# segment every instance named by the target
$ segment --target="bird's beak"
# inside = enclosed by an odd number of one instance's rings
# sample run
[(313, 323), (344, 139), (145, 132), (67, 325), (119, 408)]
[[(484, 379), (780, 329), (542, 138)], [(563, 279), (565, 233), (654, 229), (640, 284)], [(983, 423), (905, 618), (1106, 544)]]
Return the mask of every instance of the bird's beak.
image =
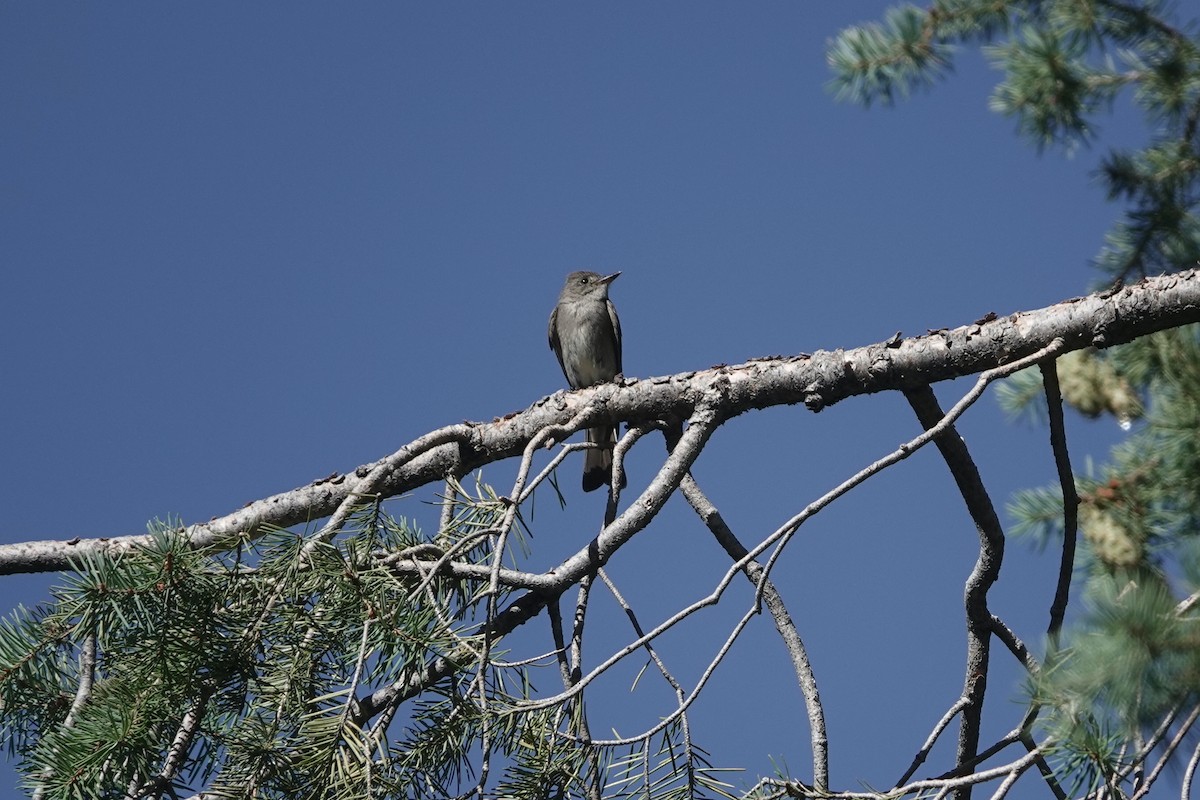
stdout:
[(601, 278), (600, 283), (604, 285), (608, 285), (623, 273), (619, 271), (605, 277)]

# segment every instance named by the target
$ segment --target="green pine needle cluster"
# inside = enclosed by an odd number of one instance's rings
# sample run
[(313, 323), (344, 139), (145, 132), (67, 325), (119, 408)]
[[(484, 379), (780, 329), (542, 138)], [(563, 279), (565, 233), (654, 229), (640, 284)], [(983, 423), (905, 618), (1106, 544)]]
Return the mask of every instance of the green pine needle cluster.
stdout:
[[(1065, 403), (1086, 416), (1093, 418), (1106, 414), (1113, 416), (1121, 427), (1128, 430), (1133, 422), (1144, 415), (1142, 400), (1130, 379), (1119, 371), (1115, 359), (1092, 348), (1069, 352), (1059, 358), (1056, 363), (1061, 394)], [(997, 399), (1003, 409), (1014, 419), (1045, 421), (1046, 415), (1044, 392), (1040, 370), (1031, 368), (1019, 372), (997, 389)]]
[[(229, 553), (207, 554), (190, 550), (178, 524), (154, 525), (150, 546), (117, 558), (100, 556), (84, 564), (46, 607), (18, 610), (0, 626), (0, 717), (9, 751), (20, 757), (29, 788), (40, 787), (46, 798), (117, 798), (131, 790), (187, 792), (196, 785), (219, 797), (427, 797), (431, 786), (445, 787), (464, 774), (479, 739), (480, 717), (452, 683), (439, 687), (442, 697), (393, 722), (408, 734), (388, 735), (388, 725), (356, 721), (356, 694), (398, 681), (433, 658), (481, 647), (476, 618), (479, 582), (435, 576), (421, 584), (390, 569), (380, 555), (429, 545), (415, 528), (372, 505), (357, 509), (336, 545), (309, 535), (279, 530)], [(499, 504), (471, 503), (461, 509), (458, 532), (474, 530), (503, 512)], [(91, 675), (91, 691), (69, 721), (73, 699), (85, 671)], [(172, 770), (170, 744), (182, 738), (188, 743), (186, 760)], [(465, 547), (458, 557), (486, 563), (489, 548), (482, 544)], [(500, 707), (513, 702), (485, 680), (486, 691)], [(95, 664), (81, 657), (90, 647)]]
[(1050, 759), (1059, 763), (1059, 772), (1077, 782), (1073, 796), (1105, 786), (1111, 789), (1127, 778), (1133, 759), (1127, 743), (1149, 739), (1148, 733), (1177, 712), (1181, 699), (1200, 691), (1200, 637), (1196, 631), (1200, 619), (1193, 609), (1181, 607), (1165, 577), (1151, 570), (1134, 569), (1097, 576), (1089, 582), (1086, 597), (1087, 611), (1070, 646), (1051, 655), (1041, 673), (1031, 683), (1032, 698), (1044, 710), (1038, 723), (1053, 746)]
[[(1141, 387), (1149, 401), (1143, 419), (1094, 476), (1077, 476), (1079, 549), (1075, 568), (1084, 588), (1087, 611), (1069, 630), (1062, 651), (1051, 652), (1050, 662), (1035, 681), (1034, 700), (1047, 710), (1041, 719), (1062, 774), (1077, 782), (1081, 792), (1114, 786), (1131, 774), (1126, 759), (1130, 742), (1143, 740), (1171, 709), (1200, 691), (1200, 621), (1192, 599), (1200, 588), (1196, 554), (1200, 551), (1200, 364), (1200, 328), (1193, 326), (1151, 335), (1106, 354), (1115, 373)], [(1029, 536), (1041, 547), (1062, 541), (1064, 512), (1061, 489), (1057, 485), (1018, 492), (1009, 507), (1015, 534)]]
[[(84, 562), (44, 607), (18, 610), (0, 625), (0, 719), (5, 743), (19, 762), (27, 788), (49, 799), (185, 796), (201, 790), (214, 798), (446, 798), (470, 794), (479, 786), (513, 797), (584, 797), (607, 782), (656, 798), (728, 796), (719, 778), (677, 723), (620, 755), (615, 748), (588, 745), (580, 699), (532, 707), (535, 669), (561, 682), (557, 661), (543, 657), (511, 663), (483, 631), (490, 606), (503, 604), (510, 590), (488, 591), (487, 569), (470, 578), (453, 577), (432, 568), (442, 554), (452, 554), (456, 564), (491, 567), (496, 535), (511, 505), (483, 483), (472, 493), (455, 483), (438, 532), (432, 539), (373, 503), (356, 508), (334, 541), (316, 532), (276, 530), (227, 552), (192, 551), (180, 522), (153, 523), (148, 547)], [(421, 677), (438, 659), (458, 665), (453, 674), (362, 715), (359, 699)], [(426, 559), (423, 574), (395, 569), (398, 553)], [(522, 549), (523, 528), (518, 523), (510, 540)]]

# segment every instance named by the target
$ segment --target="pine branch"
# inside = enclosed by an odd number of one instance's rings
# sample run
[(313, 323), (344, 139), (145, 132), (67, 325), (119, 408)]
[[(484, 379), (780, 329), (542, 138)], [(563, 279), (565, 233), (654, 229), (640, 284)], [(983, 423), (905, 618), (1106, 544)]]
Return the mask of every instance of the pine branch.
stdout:
[[(1130, 341), (1148, 333), (1200, 321), (1200, 272), (1190, 270), (1173, 275), (1151, 278), (1119, 290), (1101, 292), (1041, 309), (848, 350), (769, 358), (666, 377), (626, 381), (543, 398), (528, 409), (488, 423), (461, 423), (426, 434), (383, 460), (248, 504), (241, 510), (186, 528), (193, 548), (202, 549), (226, 548), (273, 528), (285, 528), (330, 516), (350, 496), (369, 484), (372, 496), (392, 497), (452, 475), (460, 476), (488, 463), (521, 455), (534, 436), (548, 426), (560, 425), (565, 434), (586, 427), (591, 420), (687, 419), (708, 391), (718, 391), (722, 420), (756, 409), (802, 403), (814, 412), (853, 396), (910, 388), (977, 373), (1033, 353), (1060, 336), (1067, 352), (1089, 346), (1102, 348)], [(149, 543), (149, 536), (140, 535), (109, 538), (33, 541), (0, 546), (0, 574), (73, 570), (80, 559), (97, 552), (119, 553)], [(372, 473), (383, 463), (391, 468), (376, 486)]]

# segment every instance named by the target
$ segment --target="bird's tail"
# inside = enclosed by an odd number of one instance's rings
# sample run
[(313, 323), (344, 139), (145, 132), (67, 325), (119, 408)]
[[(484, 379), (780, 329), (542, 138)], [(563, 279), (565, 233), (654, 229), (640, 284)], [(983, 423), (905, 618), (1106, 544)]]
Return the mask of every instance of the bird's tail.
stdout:
[[(584, 454), (584, 469), (582, 483), (583, 490), (587, 492), (593, 491), (603, 485), (611, 484), (613, 449), (616, 442), (616, 428), (606, 427), (588, 429), (586, 433), (587, 441), (601, 446), (587, 449)], [(627, 481), (622, 474), (621, 489), (625, 488)]]

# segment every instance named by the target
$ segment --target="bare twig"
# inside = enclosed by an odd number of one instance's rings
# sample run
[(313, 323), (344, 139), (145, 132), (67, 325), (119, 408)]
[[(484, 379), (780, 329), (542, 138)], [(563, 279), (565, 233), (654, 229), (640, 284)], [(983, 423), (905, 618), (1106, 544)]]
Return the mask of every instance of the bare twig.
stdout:
[(966, 697), (960, 696), (937, 723), (925, 742), (914, 758), (910, 766), (894, 786), (899, 787), (909, 780), (925, 760), (938, 739), (954, 718), (965, 708), (969, 701)]
[[(685, 748), (684, 759), (689, 776), (693, 775), (694, 754), (691, 743), (689, 719), (685, 711), (685, 693), (682, 686), (666, 666), (651, 643), (647, 641), (644, 647), (651, 661), (655, 664), (666, 683), (671, 687), (675, 695), (683, 731)], [(635, 633), (640, 637), (644, 637), (644, 631), (633, 609), (604, 570), (599, 570), (599, 576), (618, 604), (624, 611)], [(647, 754), (650, 748), (646, 747)]]
[(552, 639), (555, 646), (554, 655), (559, 668), (560, 676), (564, 688), (569, 688), (572, 684), (572, 674), (564, 631), (561, 610), (561, 597), (554, 597), (546, 606), (547, 613)]
[(82, 643), (78, 663), (78, 674), (79, 678), (73, 702), (62, 724), (64, 728), (72, 728), (90, 697), (95, 678), (95, 670), (97, 662), (97, 639), (95, 633), (87, 633)]
[[(980, 397), (990, 383), (1031, 365), (1046, 357), (1060, 352), (1063, 346), (1061, 339), (1056, 338), (1045, 347), (1025, 357), (981, 373), (971, 390), (966, 394), (935, 424), (916, 437), (900, 445), (896, 450), (863, 469), (812, 503), (785, 523), (774, 533), (749, 552), (748, 557), (755, 558), (778, 541), (779, 545), (767, 563), (765, 570), (769, 573), (790, 537), (804, 521), (836, 499), (884, 469), (907, 458), (951, 428), (956, 420)], [(740, 569), (741, 563), (734, 565)]]
[(991, 800), (1002, 800), (1007, 796), (1008, 792), (1019, 778), (1033, 765), (1033, 761), (1023, 761), (1021, 765), (1011, 770), (994, 793)]
[(1040, 669), (1040, 665), (1022, 640), (997, 616), (993, 614), (990, 619), (990, 627), (991, 631), (1027, 669), (1032, 674), (1036, 674)]
[[(614, 598), (625, 613), (636, 634), (641, 638), (645, 636), (645, 632), (637, 618), (636, 614), (614, 583), (605, 571), (601, 569), (599, 576)], [(664, 664), (650, 641), (646, 641), (645, 649), (652, 662), (656, 665), (664, 679), (672, 688), (678, 698), (682, 701), (683, 691), (682, 687)]]
[(1120, 781), (1124, 781), (1145, 763), (1153, 749), (1159, 745), (1165, 738), (1171, 727), (1183, 710), (1182, 704), (1177, 704), (1163, 718), (1155, 730), (1140, 746), (1134, 755), (1117, 773), (1116, 778)]
[[(479, 776), (474, 793), (483, 798), (490, 769), (493, 746), (492, 728), (494, 721), (489, 712), (490, 703), (487, 691), (487, 680), (483, 677), (488, 673), (494, 638), (499, 635), (493, 624), (497, 617), (501, 567), (509, 536), (517, 518), (518, 502), (509, 501), (493, 545), (486, 595), (486, 621), (482, 631), (482, 643), (476, 652), (476, 672), (478, 687), (478, 706), (483, 715), (480, 746), (482, 751)], [(533, 455), (545, 443), (564, 436), (591, 420), (597, 413), (594, 406), (587, 406), (574, 416), (568, 424), (559, 426), (551, 425), (537, 432), (526, 444), (509, 498), (521, 498), (532, 463)]]
[[(1003, 556), (1004, 538), (1000, 523), (975, 464), (962, 439), (951, 426), (935, 442), (952, 474), (976, 527), (980, 540), (978, 560), (967, 581), (965, 593), (968, 645), (963, 695), (969, 702), (962, 708), (956, 763), (962, 765), (974, 757), (977, 753), (983, 701), (985, 697), (990, 648), (991, 614), (987, 606), (987, 593), (998, 576)], [(930, 429), (943, 420), (945, 416), (930, 386), (907, 390), (905, 395), (924, 428)], [(966, 785), (956, 791), (957, 800), (970, 800), (970, 786)]]
[[(985, 693), (990, 647), (990, 635), (995, 633), (1032, 672), (1038, 667), (1022, 641), (987, 608), (987, 594), (998, 575), (1003, 556), (1004, 536), (996, 512), (965, 444), (952, 427), (947, 427), (936, 443), (952, 473), (979, 533), (981, 553), (967, 582), (965, 598), (967, 616), (968, 650), (963, 697), (967, 702), (962, 711), (956, 769), (974, 768), (977, 757), (982, 704)], [(926, 386), (905, 393), (923, 426), (929, 431), (952, 420), (950, 414), (943, 414), (930, 387)], [(1058, 354), (1066, 344), (1057, 338), (1041, 352), (1022, 360), (1024, 366)], [(994, 379), (1002, 376), (999, 369), (983, 374), (977, 387), (981, 392), (984, 377)], [(960, 800), (970, 798), (970, 786), (966, 785), (955, 791)], [(1016, 364), (1009, 364), (1005, 369), (1010, 375)]]
[(764, 787), (775, 787), (782, 790), (776, 797), (797, 797), (824, 800), (894, 800), (910, 795), (925, 797), (942, 797), (951, 792), (959, 791), (964, 788), (1023, 773), (1034, 764), (1042, 752), (1040, 748), (1010, 763), (986, 770), (948, 778), (939, 778), (915, 781), (883, 792), (820, 791), (799, 781), (787, 781), (769, 778), (758, 781), (755, 792)]
[(1175, 615), (1181, 617), (1188, 613), (1196, 604), (1200, 599), (1200, 591), (1197, 591), (1186, 598), (1177, 605), (1175, 609)]
[[(588, 747), (591, 742), (591, 735), (582, 694), (576, 698), (573, 716), (576, 722), (575, 733), (585, 748), (584, 755), (587, 766), (587, 774), (585, 778), (585, 787), (589, 800), (600, 800), (602, 791), (602, 780), (599, 749)], [(570, 649), (571, 665), (569, 676), (572, 683), (577, 682), (582, 671), (583, 651), (583, 636), (590, 597), (595, 575), (590, 572), (579, 581)]]
[(592, 443), (582, 442), (563, 443), (552, 458), (534, 478), (530, 480), (517, 500), (518, 504), (524, 503), (542, 483), (552, 475), (557, 468), (571, 453), (593, 448)]
[(1048, 633), (1051, 649), (1056, 647), (1068, 602), (1077, 538), (1079, 498), (1076, 488), (1067, 445), (1062, 400), (1055, 361), (1048, 360), (1040, 364), (1049, 415), (1050, 439), (1058, 476), (1063, 496), (1064, 536), (1055, 596), (1051, 606)]
[(788, 653), (804, 700), (809, 721), (810, 743), (813, 760), (814, 785), (819, 789), (827, 789), (829, 784), (828, 767), (828, 740), (823, 710), (816, 680), (805, 646), (780, 594), (760, 564), (753, 559), (747, 560), (748, 551), (728, 526), (720, 513), (689, 474), (681, 484), (681, 492), (712, 533), (717, 542), (735, 562), (739, 564), (748, 579), (759, 591)]
[(1131, 796), (1129, 800), (1139, 800), (1148, 794), (1159, 776), (1171, 759), (1178, 748), (1183, 742), (1192, 726), (1200, 716), (1200, 705), (1196, 705), (1181, 724), (1176, 733), (1166, 745), (1159, 759), (1149, 774), (1145, 777), (1137, 791)]
[(449, 475), (444, 482), (444, 494), (441, 499), (441, 508), (438, 531), (439, 536), (445, 536), (453, 524), (454, 517), (454, 511), (457, 506), (458, 494), (458, 482)]
[[(700, 695), (707, 683), (747, 625), (758, 613), (755, 608), (750, 608), (737, 622), (701, 675), (695, 686), (679, 707), (661, 719), (659, 723), (635, 736), (594, 741), (595, 745), (612, 747), (628, 745), (642, 741), (661, 731), (681, 717)], [(661, 634), (662, 630), (655, 629), (619, 651), (581, 680), (581, 685), (588, 683), (634, 650)], [(562, 696), (539, 701), (532, 705), (536, 707), (554, 702), (561, 702)]]
[(1180, 800), (1190, 800), (1191, 794), (1191, 787), (1198, 765), (1200, 765), (1200, 743), (1193, 750), (1192, 754), (1185, 769), (1181, 785)]
[[(1043, 755), (1039, 755), (1036, 762), (1040, 774), (1047, 785), (1057, 800), (1067, 800), (1068, 796), (1062, 788), (1048, 763)], [(1020, 730), (1020, 741), (1027, 751), (1032, 753), (1037, 749), (1037, 745), (1032, 736), (1027, 725), (1023, 724)]]
[(472, 433), (469, 425), (461, 424), (443, 428), (420, 437), (372, 466), (353, 482), (324, 526), (306, 545), (305, 553), (340, 532), (355, 505), (364, 498), (377, 496), (380, 484), (390, 474), (424, 453), (446, 444), (464, 442)]

